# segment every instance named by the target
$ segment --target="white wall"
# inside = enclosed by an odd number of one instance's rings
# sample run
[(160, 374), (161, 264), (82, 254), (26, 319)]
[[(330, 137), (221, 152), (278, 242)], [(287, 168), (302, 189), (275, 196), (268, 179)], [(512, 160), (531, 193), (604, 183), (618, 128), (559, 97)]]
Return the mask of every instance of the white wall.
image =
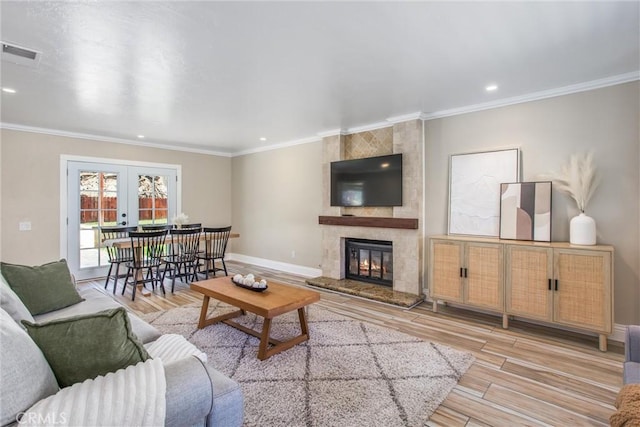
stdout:
[(231, 241), (231, 251), (239, 254), (318, 269), (321, 262), (321, 233), (317, 218), (321, 214), (322, 192), (322, 141), (236, 157), (232, 158), (233, 218), (233, 231), (241, 233), (242, 238)]
[[(598, 189), (587, 207), (587, 214), (593, 217), (597, 224), (598, 243), (614, 245), (615, 250), (615, 322), (622, 324), (640, 324), (640, 133), (640, 83), (634, 82), (601, 89), (484, 111), (428, 121), (426, 123), (426, 175), (425, 180), (426, 202), (426, 235), (446, 234), (448, 209), (448, 161), (451, 154), (515, 147), (521, 148), (523, 181), (535, 180), (539, 174), (559, 170), (572, 153), (595, 150), (597, 167), (602, 179)], [(552, 241), (569, 241), (569, 219), (577, 214), (577, 209), (567, 196), (554, 191), (552, 202)]]

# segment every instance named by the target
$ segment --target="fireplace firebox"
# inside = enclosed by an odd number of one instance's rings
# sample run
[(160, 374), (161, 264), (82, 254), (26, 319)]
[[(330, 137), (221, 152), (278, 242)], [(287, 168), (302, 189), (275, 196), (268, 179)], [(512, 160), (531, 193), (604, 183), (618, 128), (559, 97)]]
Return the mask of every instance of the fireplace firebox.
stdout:
[(386, 241), (359, 239), (351, 239), (345, 239), (345, 278), (352, 279), (393, 287), (393, 247), (392, 242)]

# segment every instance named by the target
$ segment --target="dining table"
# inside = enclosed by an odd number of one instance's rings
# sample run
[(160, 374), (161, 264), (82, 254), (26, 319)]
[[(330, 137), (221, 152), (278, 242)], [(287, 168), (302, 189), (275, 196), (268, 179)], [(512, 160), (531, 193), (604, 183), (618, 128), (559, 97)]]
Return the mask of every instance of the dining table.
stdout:
[[(106, 239), (102, 241), (103, 246), (110, 246), (122, 249), (132, 248), (137, 251), (137, 258), (140, 260), (142, 247), (136, 244), (138, 242), (132, 242), (131, 238), (119, 238), (117, 239)], [(152, 292), (145, 288), (141, 282), (138, 285), (137, 293), (138, 293), (144, 296), (150, 296)], [(211, 245), (211, 239), (207, 239), (205, 232), (200, 234), (200, 241), (207, 245)], [(169, 234), (167, 234), (165, 243), (170, 244), (174, 242), (177, 238)], [(228, 238), (239, 238), (241, 234), (237, 233), (230, 233)], [(136, 277), (136, 281), (142, 280), (142, 277)], [(138, 275), (142, 276), (142, 271), (138, 270)]]

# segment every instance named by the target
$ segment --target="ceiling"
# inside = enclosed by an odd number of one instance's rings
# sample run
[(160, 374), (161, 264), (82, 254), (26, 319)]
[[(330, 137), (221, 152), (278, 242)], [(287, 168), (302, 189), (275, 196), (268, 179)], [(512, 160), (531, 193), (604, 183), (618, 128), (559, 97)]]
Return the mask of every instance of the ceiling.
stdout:
[[(2, 92), (0, 116), (3, 128), (45, 129), (122, 141), (137, 141), (212, 153), (238, 153), (313, 139), (326, 132), (346, 131), (413, 113), (436, 115), (470, 106), (496, 105), (565, 87), (584, 88), (592, 82), (612, 82), (636, 79), (640, 65), (639, 2), (159, 2), (71, 2), (1, 1), (1, 40), (41, 52), (37, 67), (1, 60), (1, 87), (14, 89), (16, 93)], [(493, 82), (499, 89), (489, 93), (484, 88)]]

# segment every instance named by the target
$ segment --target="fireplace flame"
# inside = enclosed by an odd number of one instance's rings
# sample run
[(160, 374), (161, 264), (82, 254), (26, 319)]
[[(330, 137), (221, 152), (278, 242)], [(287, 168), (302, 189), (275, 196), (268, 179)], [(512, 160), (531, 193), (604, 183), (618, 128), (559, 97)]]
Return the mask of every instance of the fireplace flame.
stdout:
[[(365, 259), (360, 262), (360, 270), (368, 271), (369, 269), (369, 259)], [(375, 262), (371, 262), (371, 271), (378, 271), (381, 269), (379, 264)], [(382, 268), (383, 272), (386, 273), (387, 268)]]

